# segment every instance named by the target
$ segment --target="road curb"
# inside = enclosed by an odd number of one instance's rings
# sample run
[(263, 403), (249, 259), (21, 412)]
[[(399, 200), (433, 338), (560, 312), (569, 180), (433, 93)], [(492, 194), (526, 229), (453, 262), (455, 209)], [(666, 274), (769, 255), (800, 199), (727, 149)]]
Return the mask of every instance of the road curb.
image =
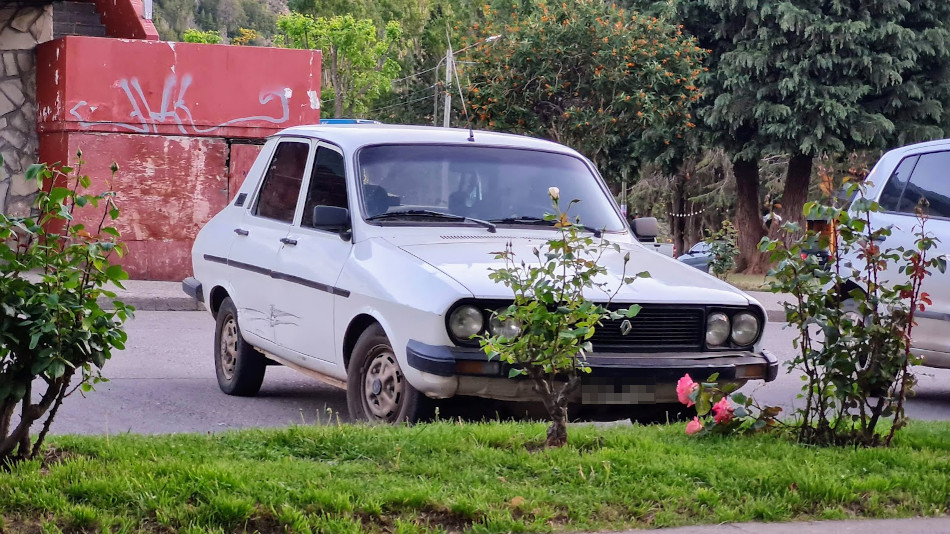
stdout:
[[(178, 297), (160, 296), (162, 297), (150, 296), (117, 295), (116, 299), (121, 301), (127, 305), (134, 307), (136, 311), (204, 311), (204, 306), (196, 300), (186, 296)], [(99, 305), (104, 309), (114, 309), (112, 303), (113, 299), (105, 298), (99, 298)]]

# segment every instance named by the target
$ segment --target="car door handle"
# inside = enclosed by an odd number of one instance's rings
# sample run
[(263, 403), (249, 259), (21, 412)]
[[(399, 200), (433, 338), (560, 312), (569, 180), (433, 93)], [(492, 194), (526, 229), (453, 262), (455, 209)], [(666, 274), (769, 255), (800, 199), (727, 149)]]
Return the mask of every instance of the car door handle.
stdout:
[(297, 244), (297, 240), (292, 238), (286, 237), (280, 239), (280, 242), (287, 245), (295, 245)]
[(240, 228), (235, 228), (234, 232), (239, 235), (244, 236), (250, 235), (249, 234), (248, 230)]

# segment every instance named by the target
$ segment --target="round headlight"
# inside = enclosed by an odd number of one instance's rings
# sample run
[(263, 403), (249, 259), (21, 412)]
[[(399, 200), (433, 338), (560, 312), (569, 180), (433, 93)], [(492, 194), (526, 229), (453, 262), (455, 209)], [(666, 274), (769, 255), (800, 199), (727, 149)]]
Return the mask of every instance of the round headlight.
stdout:
[(484, 324), (483, 316), (480, 310), (474, 306), (470, 305), (462, 305), (457, 308), (451, 313), (448, 323), (449, 328), (452, 335), (461, 340), (466, 340), (479, 333), (483, 330)]
[(709, 315), (707, 319), (706, 332), (706, 344), (710, 346), (716, 346), (723, 345), (727, 340), (730, 334), (730, 322), (728, 316), (723, 313), (718, 312)]
[(489, 332), (493, 335), (505, 338), (514, 338), (520, 335), (522, 325), (520, 321), (513, 318), (509, 318), (503, 321), (499, 319), (497, 315), (493, 315), (490, 320), (489, 325)]
[(749, 345), (755, 340), (759, 332), (759, 320), (755, 315), (746, 312), (742, 312), (733, 316), (731, 336), (734, 342), (738, 345)]

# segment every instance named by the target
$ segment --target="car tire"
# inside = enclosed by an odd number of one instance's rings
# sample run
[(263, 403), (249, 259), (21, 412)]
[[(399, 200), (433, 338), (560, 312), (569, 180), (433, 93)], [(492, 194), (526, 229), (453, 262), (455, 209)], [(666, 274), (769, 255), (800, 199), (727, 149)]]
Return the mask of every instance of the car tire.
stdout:
[(695, 406), (688, 407), (680, 403), (660, 403), (652, 405), (638, 405), (633, 408), (630, 417), (630, 421), (635, 424), (647, 425), (652, 424), (664, 424), (685, 421), (697, 416), (697, 412)]
[(347, 403), (350, 416), (353, 420), (379, 424), (389, 424), (412, 423), (428, 418), (433, 404), (431, 400), (412, 386), (403, 374), (390, 342), (381, 326), (374, 323), (364, 331), (355, 344), (347, 371)]
[(266, 357), (245, 341), (239, 328), (237, 309), (229, 296), (222, 302), (217, 314), (214, 347), (215, 370), (219, 387), (225, 394), (237, 396), (254, 396), (259, 392), (266, 370)]

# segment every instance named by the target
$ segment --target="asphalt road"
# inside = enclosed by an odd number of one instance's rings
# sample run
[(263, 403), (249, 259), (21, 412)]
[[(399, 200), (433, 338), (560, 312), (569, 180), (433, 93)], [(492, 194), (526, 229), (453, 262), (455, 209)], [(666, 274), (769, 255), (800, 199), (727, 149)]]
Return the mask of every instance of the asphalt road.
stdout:
[[(347, 420), (344, 392), (315, 381), (287, 368), (269, 367), (261, 392), (254, 398), (231, 397), (220, 392), (216, 383), (212, 354), (214, 322), (207, 312), (160, 312), (140, 311), (127, 326), (129, 337), (126, 350), (115, 354), (104, 368), (109, 382), (100, 384), (83, 398), (77, 393), (67, 399), (60, 411), (52, 428), (52, 433), (98, 434), (141, 433), (208, 432), (254, 427), (271, 427)], [(919, 368), (919, 383), (916, 397), (910, 400), (906, 411), (912, 418), (950, 420), (950, 370)], [(753, 394), (761, 404), (784, 406), (788, 411), (794, 404), (802, 382), (797, 376), (785, 374), (783, 367), (776, 381), (762, 385), (747, 385), (742, 391)], [(765, 333), (765, 347), (783, 360), (793, 356), (792, 332), (772, 323)]]

